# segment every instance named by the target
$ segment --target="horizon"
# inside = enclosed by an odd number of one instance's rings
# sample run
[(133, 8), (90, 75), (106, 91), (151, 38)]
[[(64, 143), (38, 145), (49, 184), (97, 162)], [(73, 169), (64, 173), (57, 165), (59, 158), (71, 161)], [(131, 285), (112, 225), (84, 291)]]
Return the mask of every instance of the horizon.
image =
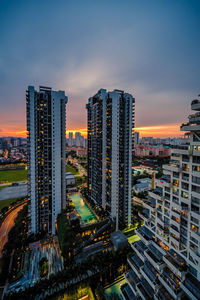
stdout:
[[(136, 132), (139, 132), (140, 136), (140, 138), (144, 137), (163, 138), (161, 139), (170, 138), (179, 138), (184, 136), (184, 135), (180, 130), (180, 124), (171, 124), (171, 126), (167, 125), (156, 126), (146, 127), (134, 128), (135, 133)], [(0, 138), (10, 138), (12, 137), (26, 138), (26, 130), (18, 132), (15, 132), (14, 135), (12, 131), (12, 135), (6, 135), (7, 132), (3, 135), (0, 134)], [(84, 135), (84, 138), (87, 138), (87, 128), (83, 129), (72, 129), (66, 130), (66, 138), (68, 138), (69, 134), (69, 132), (73, 132), (74, 135), (76, 132), (80, 132), (83, 137)], [(173, 132), (176, 130), (177, 130), (177, 135), (173, 135), (175, 136), (169, 134), (169, 126)], [(165, 134), (162, 132), (166, 132), (166, 134)]]

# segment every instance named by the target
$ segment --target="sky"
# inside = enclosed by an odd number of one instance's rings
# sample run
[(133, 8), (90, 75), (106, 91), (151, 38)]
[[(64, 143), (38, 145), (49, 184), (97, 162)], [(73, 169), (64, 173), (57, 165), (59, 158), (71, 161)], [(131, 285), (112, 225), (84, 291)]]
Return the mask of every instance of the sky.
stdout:
[(34, 85), (37, 90), (39, 85), (51, 86), (55, 90), (64, 90), (69, 98), (67, 106), (67, 131), (80, 131), (86, 135), (87, 121), (87, 112), (85, 108), (88, 98), (92, 96), (101, 88), (112, 90), (116, 88), (130, 93), (135, 97), (136, 107), (135, 111), (136, 127), (140, 132), (142, 136), (153, 136), (157, 137), (180, 136), (179, 125), (185, 121), (190, 112), (190, 102), (200, 94), (200, 0), (195, 0), (72, 0), (43, 1), (33, 0), (0, 0), (0, 136), (24, 136), (26, 128), (26, 109), (25, 92), (28, 85)]

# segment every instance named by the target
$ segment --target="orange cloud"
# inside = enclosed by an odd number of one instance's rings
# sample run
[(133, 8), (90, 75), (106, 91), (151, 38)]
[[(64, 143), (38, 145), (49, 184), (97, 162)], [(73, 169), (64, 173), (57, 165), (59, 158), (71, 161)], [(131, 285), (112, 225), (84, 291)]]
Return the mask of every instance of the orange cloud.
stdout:
[(171, 137), (176, 137), (184, 134), (181, 132), (180, 131), (180, 124), (166, 124), (166, 125), (148, 126), (135, 128), (135, 132), (136, 131), (140, 132), (140, 135), (145, 137), (148, 136), (158, 137), (162, 138)]

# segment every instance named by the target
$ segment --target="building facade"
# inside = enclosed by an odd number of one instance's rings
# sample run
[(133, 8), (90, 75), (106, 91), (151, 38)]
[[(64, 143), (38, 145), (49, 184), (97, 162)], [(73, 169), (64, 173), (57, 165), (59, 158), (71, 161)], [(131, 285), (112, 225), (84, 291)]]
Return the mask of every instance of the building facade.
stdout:
[(134, 107), (135, 99), (129, 94), (119, 90), (108, 92), (104, 89), (100, 89), (97, 94), (90, 98), (87, 105), (88, 117), (88, 195), (99, 207), (107, 208), (110, 214), (116, 221), (116, 228), (122, 225), (126, 225), (131, 223), (132, 197), (131, 193), (132, 183), (132, 152), (134, 144)]
[(172, 150), (171, 160), (169, 165), (163, 165), (164, 177), (157, 181), (157, 189), (150, 191), (148, 200), (145, 204), (146, 209), (140, 215), (144, 221), (144, 225), (135, 231), (142, 240), (132, 244), (133, 253), (128, 259), (131, 270), (125, 274), (127, 284), (123, 286), (121, 290), (123, 299), (133, 299), (140, 296), (143, 299), (189, 299), (196, 300), (200, 299), (200, 100), (194, 100), (191, 105), (191, 109), (198, 112), (189, 116), (189, 123), (181, 125), (181, 131), (187, 132), (185, 142)]
[(55, 225), (57, 216), (65, 205), (66, 199), (65, 170), (65, 143), (66, 139), (65, 135), (66, 123), (66, 108), (67, 98), (64, 91), (54, 91), (50, 88), (40, 86), (39, 91), (36, 91), (33, 86), (29, 86), (26, 93), (27, 113), (27, 130), (28, 134), (27, 139), (28, 165), (28, 190), (30, 221), (30, 232), (37, 233), (45, 230), (50, 233), (55, 234)]

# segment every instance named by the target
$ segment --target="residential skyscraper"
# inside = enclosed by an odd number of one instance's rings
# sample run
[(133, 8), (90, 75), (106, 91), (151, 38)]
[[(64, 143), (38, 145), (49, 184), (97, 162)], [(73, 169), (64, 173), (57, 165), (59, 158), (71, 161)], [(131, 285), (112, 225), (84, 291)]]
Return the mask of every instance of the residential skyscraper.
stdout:
[(76, 132), (75, 135), (75, 145), (76, 147), (80, 147), (81, 145), (81, 136), (80, 132)]
[(200, 299), (200, 100), (194, 100), (191, 104), (191, 109), (198, 112), (189, 116), (189, 122), (181, 125), (181, 131), (187, 132), (186, 138), (172, 150), (171, 160), (169, 165), (163, 165), (164, 176), (156, 182), (157, 188), (149, 193), (148, 201), (144, 204), (146, 208), (140, 215), (144, 221), (144, 225), (135, 231), (141, 239), (141, 240), (131, 245), (134, 252), (128, 259), (131, 270), (124, 275), (128, 283), (121, 288), (124, 299), (133, 299), (138, 296), (144, 299), (189, 299), (196, 300)]
[(31, 220), (30, 225), (30, 231), (33, 233), (37, 233), (44, 230), (53, 234), (55, 233), (55, 225), (57, 216), (65, 205), (66, 199), (65, 172), (65, 150), (66, 108), (67, 98), (64, 91), (53, 91), (51, 88), (40, 86), (39, 91), (36, 91), (33, 86), (29, 86), (26, 93), (27, 111), (27, 129), (28, 133), (27, 140), (28, 162), (28, 192), (30, 215)]
[(69, 132), (68, 146), (73, 146), (73, 132)]
[(135, 144), (139, 144), (139, 132), (135, 132), (134, 135), (134, 140)]
[(88, 118), (88, 195), (98, 206), (107, 208), (110, 214), (116, 221), (116, 229), (122, 225), (131, 224), (132, 197), (131, 198), (132, 188), (132, 150), (134, 146), (134, 104), (135, 100), (131, 95), (120, 90), (115, 90), (109, 93), (104, 89), (100, 89), (98, 93), (89, 99), (87, 104)]

